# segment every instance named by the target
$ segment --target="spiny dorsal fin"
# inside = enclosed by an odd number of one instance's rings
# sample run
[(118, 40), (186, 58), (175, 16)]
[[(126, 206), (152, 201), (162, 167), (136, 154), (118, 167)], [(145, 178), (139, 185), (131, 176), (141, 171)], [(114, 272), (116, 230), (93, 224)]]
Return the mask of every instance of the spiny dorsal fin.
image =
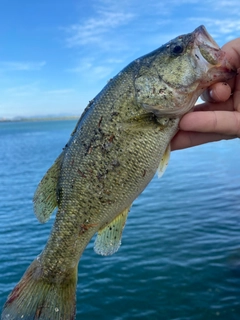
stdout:
[(160, 178), (164, 173), (167, 167), (169, 161), (171, 149), (170, 148), (170, 144), (169, 144), (165, 151), (163, 156), (160, 161), (160, 163), (157, 171), (158, 175), (158, 178)]
[(57, 206), (57, 186), (59, 174), (63, 157), (63, 152), (58, 158), (57, 158), (55, 162), (52, 166), (47, 172), (39, 184), (33, 198), (34, 204), (34, 211), (38, 219), (41, 223), (45, 223), (50, 217), (52, 212)]
[(94, 250), (96, 253), (104, 256), (111, 255), (116, 252), (119, 248), (121, 244), (121, 242), (122, 232), (125, 225), (130, 207), (128, 207), (128, 208), (124, 210), (110, 223), (104, 228), (98, 231), (98, 234), (94, 244)]

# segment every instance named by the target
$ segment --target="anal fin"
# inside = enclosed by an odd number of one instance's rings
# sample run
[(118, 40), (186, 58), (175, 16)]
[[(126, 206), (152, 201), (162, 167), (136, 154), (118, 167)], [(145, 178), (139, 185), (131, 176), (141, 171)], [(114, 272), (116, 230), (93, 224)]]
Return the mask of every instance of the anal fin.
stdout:
[(125, 225), (130, 207), (129, 207), (124, 210), (112, 221), (107, 226), (102, 229), (98, 231), (98, 234), (94, 244), (94, 251), (98, 254), (105, 256), (111, 255), (116, 252), (119, 248), (121, 244), (122, 232)]

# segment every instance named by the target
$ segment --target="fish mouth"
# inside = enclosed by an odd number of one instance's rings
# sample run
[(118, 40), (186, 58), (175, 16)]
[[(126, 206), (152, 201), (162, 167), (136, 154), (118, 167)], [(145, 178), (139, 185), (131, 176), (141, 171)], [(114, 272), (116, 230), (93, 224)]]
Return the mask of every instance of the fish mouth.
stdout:
[(212, 84), (221, 81), (225, 81), (230, 79), (236, 75), (236, 70), (229, 62), (226, 57), (226, 53), (222, 50), (220, 48), (215, 41), (207, 31), (205, 27), (201, 24), (193, 33), (195, 39), (193, 52), (203, 68), (204, 68), (207, 76), (203, 79), (206, 84)]
[(203, 44), (209, 47), (213, 48), (217, 50), (221, 50), (220, 49), (218, 45), (215, 41), (207, 31), (205, 27), (202, 25), (200, 26), (194, 30), (194, 35), (196, 36), (197, 40), (200, 44)]

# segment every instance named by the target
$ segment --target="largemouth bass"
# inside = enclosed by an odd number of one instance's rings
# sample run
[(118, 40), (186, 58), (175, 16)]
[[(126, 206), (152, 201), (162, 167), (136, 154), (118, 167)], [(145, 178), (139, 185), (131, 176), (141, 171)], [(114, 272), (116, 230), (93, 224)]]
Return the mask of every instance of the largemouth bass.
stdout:
[(2, 313), (1, 319), (8, 320), (16, 319), (69, 320), (75, 318), (75, 297), (78, 262), (85, 248), (94, 234), (98, 233), (95, 244), (95, 252), (104, 255), (114, 254), (120, 246), (122, 231), (126, 221), (128, 212), (134, 199), (141, 193), (153, 177), (159, 166), (159, 173), (163, 173), (167, 165), (170, 151), (169, 143), (178, 130), (178, 124), (181, 117), (192, 109), (196, 101), (206, 87), (218, 81), (224, 81), (234, 76), (236, 72), (225, 58), (225, 54), (217, 45), (202, 25), (193, 32), (178, 37), (150, 53), (134, 61), (115, 76), (89, 104), (78, 122), (68, 142), (60, 155), (41, 181), (34, 196), (34, 207), (36, 215), (40, 222), (46, 222), (55, 208), (58, 207), (55, 221), (50, 237), (42, 253), (34, 260), (9, 296)]

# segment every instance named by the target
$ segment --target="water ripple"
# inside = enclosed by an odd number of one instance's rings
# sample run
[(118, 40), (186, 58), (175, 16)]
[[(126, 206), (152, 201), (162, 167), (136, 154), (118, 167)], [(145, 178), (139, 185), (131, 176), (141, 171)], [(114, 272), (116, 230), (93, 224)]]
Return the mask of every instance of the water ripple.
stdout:
[[(82, 256), (79, 266), (79, 281), (77, 291), (77, 319), (120, 320), (140, 319), (189, 320), (240, 320), (240, 208), (239, 193), (240, 169), (238, 165), (239, 141), (233, 140), (172, 153), (170, 164), (165, 175), (159, 180), (155, 177), (144, 192), (133, 204), (123, 235), (122, 246), (115, 255), (108, 257), (97, 256), (93, 251), (93, 239)], [(75, 123), (70, 122), (26, 123), (14, 123), (0, 125), (0, 150), (5, 150), (0, 155), (0, 215), (1, 219), (0, 232), (1, 272), (0, 293), (0, 301), (3, 305), (9, 292), (20, 278), (29, 264), (41, 251), (47, 240), (54, 217), (45, 225), (39, 224), (33, 212), (32, 203), (32, 196), (39, 181), (60, 152), (67, 141)]]

